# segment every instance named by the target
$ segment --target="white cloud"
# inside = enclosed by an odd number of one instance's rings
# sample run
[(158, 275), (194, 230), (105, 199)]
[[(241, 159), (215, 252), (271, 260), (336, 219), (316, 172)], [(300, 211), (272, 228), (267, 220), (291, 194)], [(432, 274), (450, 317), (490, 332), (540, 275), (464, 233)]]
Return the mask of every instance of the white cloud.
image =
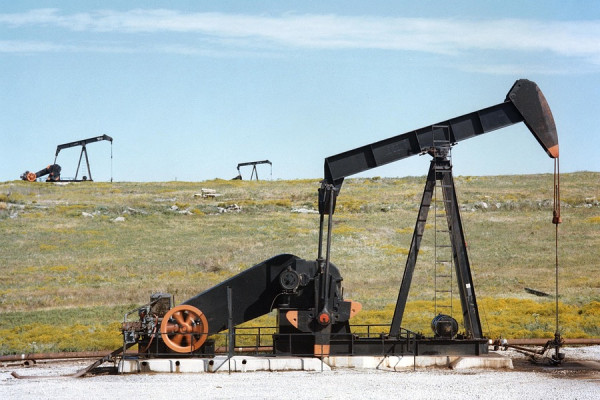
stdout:
[(66, 50), (66, 46), (57, 45), (52, 43), (39, 41), (14, 41), (0, 40), (0, 53), (26, 53), (49, 52), (63, 51)]
[(538, 74), (545, 75), (559, 75), (568, 74), (572, 72), (568, 67), (564, 66), (564, 67), (552, 65), (548, 65), (532, 63), (511, 64), (507, 63), (482, 63), (479, 62), (475, 63), (456, 65), (457, 68), (465, 72), (472, 72), (493, 75), (526, 76), (530, 71), (534, 71)]
[[(209, 38), (239, 49), (274, 47), (286, 49), (378, 49), (394, 51), (415, 51), (439, 54), (459, 54), (466, 51), (491, 50), (526, 52), (549, 52), (557, 56), (580, 58), (594, 65), (600, 65), (600, 21), (547, 21), (516, 19), (485, 20), (340, 16), (336, 15), (303, 15), (287, 14), (278, 16), (213, 13), (185, 13), (180, 11), (163, 9), (119, 11), (103, 10), (84, 13), (62, 14), (58, 9), (39, 9), (17, 14), (0, 14), (0, 27), (50, 29), (59, 28), (75, 32), (135, 34), (159, 34), (166, 33), (194, 35), (201, 38)], [(207, 54), (208, 48), (194, 48), (188, 42), (162, 47), (188, 54)], [(178, 40), (176, 35), (172, 40)]]

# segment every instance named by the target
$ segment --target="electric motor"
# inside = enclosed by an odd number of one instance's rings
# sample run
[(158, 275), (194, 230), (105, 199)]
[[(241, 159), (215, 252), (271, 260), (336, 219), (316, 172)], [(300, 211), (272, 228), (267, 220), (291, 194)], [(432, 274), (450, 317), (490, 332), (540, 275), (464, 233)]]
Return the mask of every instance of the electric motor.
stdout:
[(458, 324), (456, 320), (451, 316), (439, 313), (431, 322), (431, 327), (436, 337), (446, 338), (450, 339), (455, 337), (458, 332)]

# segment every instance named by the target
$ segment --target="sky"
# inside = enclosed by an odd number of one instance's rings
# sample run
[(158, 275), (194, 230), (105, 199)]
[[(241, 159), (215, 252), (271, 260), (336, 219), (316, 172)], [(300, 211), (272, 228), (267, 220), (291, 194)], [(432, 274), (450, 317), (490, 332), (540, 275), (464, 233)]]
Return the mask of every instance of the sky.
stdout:
[[(93, 180), (102, 181), (202, 181), (216, 178), (230, 179), (237, 175), (237, 163), (269, 159), (273, 166), (258, 165), (260, 179), (323, 178), (323, 162), (326, 157), (502, 102), (515, 80), (523, 78), (536, 82), (546, 97), (555, 118), (559, 137), (561, 172), (600, 171), (600, 1), (492, 1), (201, 1), (0, 1), (0, 182), (17, 179), (26, 170), (37, 171), (54, 162), (56, 145), (106, 134), (114, 138), (113, 144), (100, 142), (87, 146)], [(451, 152), (455, 175), (488, 175), (552, 173), (553, 163), (523, 124), (516, 125), (458, 143)], [(415, 156), (357, 175), (389, 177), (420, 176), (427, 174), (429, 156)], [(56, 160), (65, 178), (74, 177), (81, 148), (63, 149)], [(250, 179), (251, 167), (241, 169), (244, 179)]]

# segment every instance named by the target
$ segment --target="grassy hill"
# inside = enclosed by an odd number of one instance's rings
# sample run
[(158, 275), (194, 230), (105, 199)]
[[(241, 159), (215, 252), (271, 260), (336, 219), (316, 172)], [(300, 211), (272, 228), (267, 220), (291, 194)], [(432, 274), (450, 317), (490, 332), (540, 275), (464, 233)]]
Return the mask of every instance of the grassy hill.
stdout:
[[(162, 291), (174, 294), (178, 303), (259, 262), (280, 253), (291, 253), (306, 259), (317, 258), (318, 214), (293, 212), (297, 209), (316, 209), (318, 180), (272, 181), (232, 181), (216, 180), (203, 182), (113, 183), (82, 182), (63, 185), (15, 181), (0, 183), (0, 354), (19, 352), (108, 349), (122, 343), (118, 328), (125, 312), (147, 302), (151, 293)], [(552, 175), (518, 175), (455, 178), (484, 330), (489, 337), (550, 337), (554, 330), (554, 299), (531, 296), (524, 287), (554, 294), (555, 227), (552, 223)], [(356, 322), (389, 323), (399, 288), (424, 183), (424, 177), (351, 179), (344, 183), (335, 215), (332, 261), (342, 271), (345, 296), (364, 304)], [(561, 176), (563, 222), (559, 227), (561, 328), (567, 337), (600, 337), (600, 173), (580, 172)], [(404, 327), (429, 334), (427, 326), (433, 316), (433, 228), (427, 227), (411, 289)], [(214, 199), (197, 196), (203, 188), (214, 189), (220, 195)], [(457, 300), (454, 313), (461, 314)]]

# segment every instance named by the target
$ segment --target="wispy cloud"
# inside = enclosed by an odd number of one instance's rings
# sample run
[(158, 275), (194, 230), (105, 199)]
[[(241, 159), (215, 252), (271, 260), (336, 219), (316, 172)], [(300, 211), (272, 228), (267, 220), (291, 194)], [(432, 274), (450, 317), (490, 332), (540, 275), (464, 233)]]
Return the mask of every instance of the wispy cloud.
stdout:
[(67, 47), (47, 42), (39, 41), (14, 41), (0, 40), (0, 53), (24, 53), (47, 52), (65, 51)]
[[(335, 15), (306, 15), (286, 14), (277, 16), (212, 13), (185, 13), (180, 11), (163, 9), (119, 11), (103, 10), (84, 13), (65, 14), (56, 9), (38, 9), (22, 13), (0, 14), (0, 27), (10, 28), (61, 29), (74, 32), (101, 33), (119, 33), (124, 35), (145, 34), (184, 34), (241, 50), (268, 48), (283, 49), (375, 49), (394, 51), (413, 51), (449, 55), (472, 51), (549, 52), (555, 56), (578, 59), (600, 67), (600, 20), (590, 21), (549, 21), (514, 19), (485, 20), (341, 16)], [(177, 35), (168, 38), (174, 41), (172, 45), (151, 47), (155, 52), (162, 50), (186, 54), (208, 54), (216, 50), (206, 48), (205, 40), (200, 48), (186, 41), (179, 43)], [(35, 46), (30, 46), (29, 51), (60, 51), (61, 45), (45, 44), (35, 50)], [(5, 44), (0, 51), (11, 51), (11, 47)]]
[[(497, 75), (524, 76), (533, 71), (541, 75), (563, 75), (572, 73), (572, 70), (565, 66), (549, 64), (531, 63), (521, 63), (521, 64), (498, 62), (488, 63), (478, 62), (472, 63), (464, 63), (456, 66), (456, 68), (465, 72), (472, 72), (484, 74)], [(593, 68), (583, 68), (579, 67), (579, 72), (593, 72)]]

